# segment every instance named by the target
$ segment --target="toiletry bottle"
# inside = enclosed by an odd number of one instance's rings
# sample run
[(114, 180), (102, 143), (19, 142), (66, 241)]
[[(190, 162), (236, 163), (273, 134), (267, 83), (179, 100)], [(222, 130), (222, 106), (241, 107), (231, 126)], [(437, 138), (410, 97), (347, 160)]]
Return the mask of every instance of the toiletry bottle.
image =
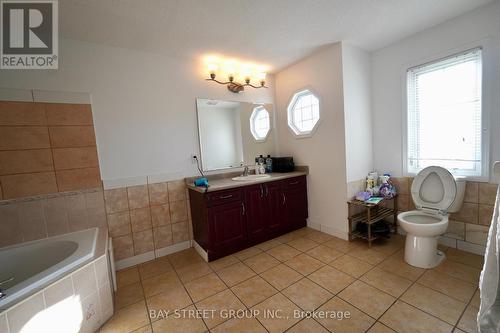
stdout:
[(259, 173), (261, 174), (265, 174), (266, 172), (264, 165), (265, 164), (260, 163), (259, 166)]
[(270, 155), (267, 155), (266, 162), (266, 173), (271, 173), (272, 171), (272, 159)]
[(264, 164), (265, 163), (265, 159), (264, 159), (263, 155), (260, 155), (258, 159), (258, 163), (260, 164)]
[(255, 167), (255, 173), (256, 175), (260, 174), (260, 166), (258, 162), (256, 162)]

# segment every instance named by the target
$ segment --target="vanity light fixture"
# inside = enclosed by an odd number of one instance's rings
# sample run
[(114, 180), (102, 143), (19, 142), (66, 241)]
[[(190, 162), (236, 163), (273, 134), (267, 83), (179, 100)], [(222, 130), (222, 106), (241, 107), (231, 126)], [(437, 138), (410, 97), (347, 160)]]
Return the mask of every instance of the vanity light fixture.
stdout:
[[(207, 64), (207, 68), (210, 78), (205, 79), (208, 81), (213, 81), (219, 84), (227, 85), (228, 90), (234, 93), (239, 93), (244, 91), (244, 87), (248, 86), (256, 89), (263, 88), (268, 88), (265, 84), (266, 72), (264, 67), (246, 63), (239, 63), (234, 60), (222, 60), (213, 57), (209, 57), (206, 62)], [(227, 77), (227, 81), (222, 81), (217, 79), (216, 76)], [(258, 81), (259, 85), (251, 84), (252, 80)], [(243, 79), (244, 83), (237, 82), (237, 78)]]

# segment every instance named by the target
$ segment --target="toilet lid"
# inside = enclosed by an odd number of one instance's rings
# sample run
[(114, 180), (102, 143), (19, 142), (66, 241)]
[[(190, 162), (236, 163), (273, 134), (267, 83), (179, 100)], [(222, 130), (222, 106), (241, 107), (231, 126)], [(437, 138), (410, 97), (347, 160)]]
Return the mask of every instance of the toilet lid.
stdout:
[(420, 171), (414, 178), (411, 188), (411, 195), (417, 209), (431, 209), (446, 212), (453, 202), (457, 192), (456, 183), (452, 174), (447, 170), (441, 167), (435, 166), (430, 166)]

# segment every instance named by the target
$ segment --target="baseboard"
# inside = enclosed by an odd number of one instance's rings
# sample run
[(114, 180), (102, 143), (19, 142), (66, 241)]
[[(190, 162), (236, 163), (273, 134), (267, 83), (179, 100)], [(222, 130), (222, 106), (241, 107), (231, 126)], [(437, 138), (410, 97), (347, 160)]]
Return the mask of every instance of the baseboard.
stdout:
[(193, 245), (196, 251), (204, 260), (208, 262), (208, 254), (194, 239), (193, 241)]
[(348, 235), (346, 231), (342, 230), (329, 226), (322, 224), (320, 226), (320, 231), (341, 239), (348, 240)]
[(187, 249), (192, 247), (191, 240), (189, 240), (184, 242), (176, 244), (170, 246), (147, 252), (143, 254), (120, 260), (115, 262), (115, 269), (119, 270), (130, 267), (164, 256)]

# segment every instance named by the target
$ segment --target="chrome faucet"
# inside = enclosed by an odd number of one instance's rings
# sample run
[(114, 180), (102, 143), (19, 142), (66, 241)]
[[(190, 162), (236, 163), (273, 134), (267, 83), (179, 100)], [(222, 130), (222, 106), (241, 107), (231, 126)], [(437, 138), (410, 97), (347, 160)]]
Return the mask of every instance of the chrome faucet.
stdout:
[(240, 176), (245, 176), (243, 177), (249, 176), (249, 170), (248, 166), (245, 166), (244, 169), (243, 174)]
[[(0, 286), (9, 282), (13, 281), (14, 279), (14, 277), (10, 277), (4, 280), (0, 281)], [(4, 298), (6, 296), (8, 295), (4, 292), (4, 290), (0, 288), (0, 299)]]

